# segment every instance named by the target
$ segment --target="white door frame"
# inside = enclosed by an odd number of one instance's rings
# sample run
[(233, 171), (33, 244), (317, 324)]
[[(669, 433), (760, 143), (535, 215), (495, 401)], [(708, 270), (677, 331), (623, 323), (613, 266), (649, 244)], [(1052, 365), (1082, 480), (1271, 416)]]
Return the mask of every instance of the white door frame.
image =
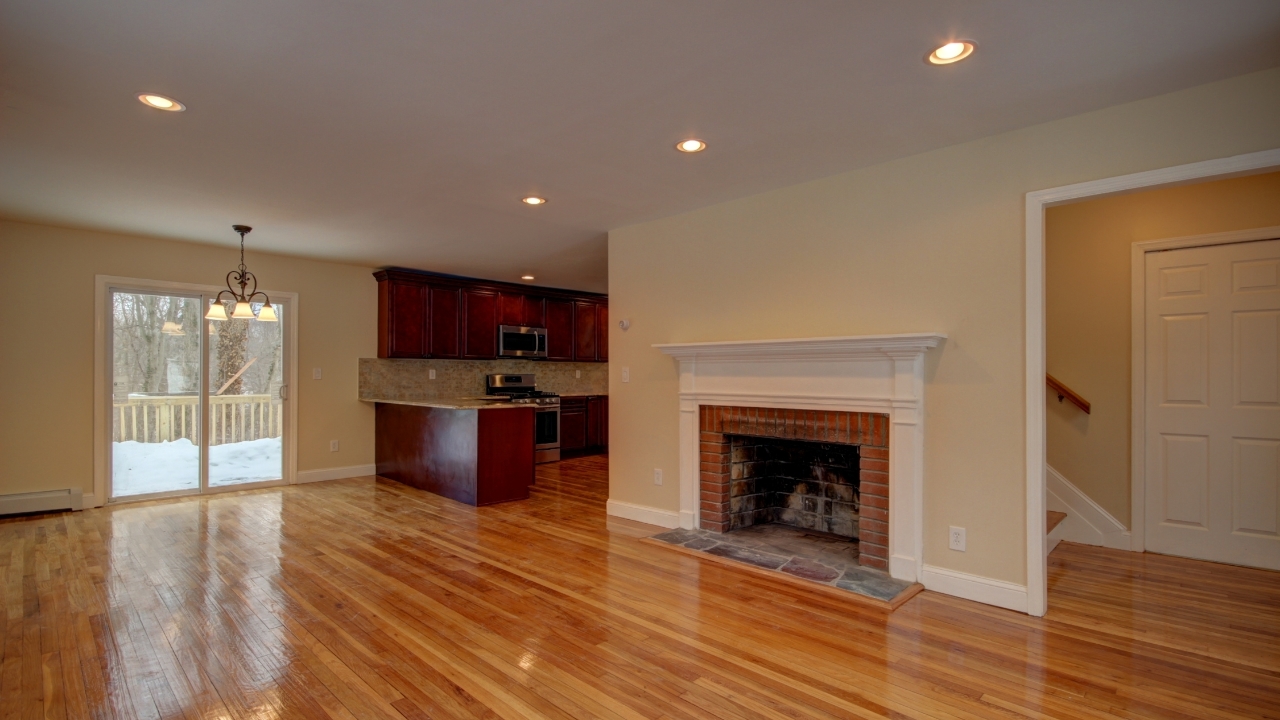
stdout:
[[(1084, 199), (1205, 180), (1252, 174), (1280, 166), (1280, 148), (1075, 184), (1027, 193), (1025, 203), (1025, 325), (1026, 517), (1028, 614), (1042, 617), (1047, 609), (1047, 557), (1045, 552), (1046, 494), (1045, 482), (1046, 454), (1045, 332), (1044, 255), (1046, 208)], [(1140, 536), (1135, 527), (1134, 537)]]
[(1193, 236), (1187, 236), (1134, 243), (1131, 248), (1131, 474), (1131, 494), (1130, 549), (1137, 552), (1145, 551), (1146, 427), (1146, 346), (1145, 339), (1146, 307), (1146, 254), (1159, 251), (1240, 243), (1280, 238), (1280, 226), (1267, 227)]
[[(93, 507), (101, 507), (107, 503), (108, 451), (106, 437), (111, 421), (111, 409), (106, 400), (111, 370), (108, 363), (109, 291), (114, 287), (133, 289), (141, 291), (215, 295), (226, 287), (105, 275), (95, 275), (94, 326), (94, 434)], [(297, 362), (298, 294), (284, 291), (264, 290), (268, 295), (278, 297), (289, 305), (283, 321), (286, 325), (284, 336), (286, 364), (286, 393), (288, 398), (284, 420), (282, 456), (282, 482), (250, 483), (206, 490), (212, 492), (249, 489), (269, 484), (296, 484), (297, 450), (296, 436), (297, 418), (296, 388)], [(142, 500), (189, 493), (178, 492), (141, 496), (129, 500)]]

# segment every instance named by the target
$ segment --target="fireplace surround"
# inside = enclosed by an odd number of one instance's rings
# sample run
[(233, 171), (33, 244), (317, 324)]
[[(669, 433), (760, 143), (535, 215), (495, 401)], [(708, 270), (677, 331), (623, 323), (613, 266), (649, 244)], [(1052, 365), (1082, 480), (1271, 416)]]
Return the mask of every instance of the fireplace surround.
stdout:
[(717, 515), (718, 497), (703, 498), (703, 462), (731, 473), (732, 435), (757, 436), (762, 423), (769, 424), (784, 438), (859, 445), (861, 509), (873, 506), (865, 500), (868, 489), (884, 493), (886, 519), (859, 516), (860, 541), (870, 558), (882, 553), (891, 577), (914, 582), (921, 578), (923, 556), (924, 354), (946, 338), (938, 333), (772, 340), (665, 344), (653, 346), (679, 361), (680, 495), (677, 524), (682, 528), (727, 529), (728, 513)]

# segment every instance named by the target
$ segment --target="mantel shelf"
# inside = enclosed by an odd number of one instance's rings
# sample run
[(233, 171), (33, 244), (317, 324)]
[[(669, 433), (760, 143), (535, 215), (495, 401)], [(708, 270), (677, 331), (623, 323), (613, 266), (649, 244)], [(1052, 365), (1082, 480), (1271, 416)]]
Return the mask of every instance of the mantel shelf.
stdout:
[(903, 334), (759, 340), (656, 344), (652, 346), (668, 355), (680, 359), (702, 359), (718, 361), (750, 360), (755, 361), (767, 360), (846, 359), (873, 357), (898, 357), (920, 354), (936, 346), (948, 336), (941, 333), (909, 333)]

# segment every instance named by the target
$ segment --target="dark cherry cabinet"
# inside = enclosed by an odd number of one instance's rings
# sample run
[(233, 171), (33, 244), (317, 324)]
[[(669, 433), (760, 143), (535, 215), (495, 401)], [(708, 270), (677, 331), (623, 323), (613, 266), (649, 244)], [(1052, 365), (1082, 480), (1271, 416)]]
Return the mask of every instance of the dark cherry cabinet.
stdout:
[(608, 396), (566, 396), (561, 398), (561, 456), (570, 456), (607, 452), (608, 440)]
[(574, 302), (574, 359), (580, 361), (597, 361), (596, 314), (597, 304), (589, 302)]
[(597, 322), (596, 323), (596, 359), (603, 362), (607, 362), (608, 358), (608, 306), (603, 304), (597, 304), (596, 309)]
[(378, 356), (386, 358), (451, 358), (488, 359), (497, 358), (499, 325), (545, 327), (548, 332), (548, 360), (597, 362), (607, 360), (608, 299), (604, 295), (496, 282), (396, 268), (374, 272), (379, 283)]
[(477, 359), (495, 358), (497, 354), (497, 329), (498, 295), (492, 292), (477, 290), (462, 290), (464, 328), (462, 333), (464, 340), (462, 358)]
[(547, 360), (574, 360), (574, 305), (571, 301), (547, 299), (545, 303), (545, 314), (547, 334), (548, 353)]
[(428, 298), (425, 286), (397, 284), (380, 286), (380, 304), (385, 303), (391, 311), (380, 314), (378, 331), (379, 355), (383, 357), (400, 358), (422, 357), (427, 351)]
[(431, 287), (430, 292), (430, 299), (432, 314), (430, 328), (430, 347), (427, 351), (431, 357), (444, 358), (458, 358), (460, 354), (460, 316), (461, 304), (459, 289)]
[(582, 451), (588, 447), (588, 432), (587, 399), (583, 397), (564, 397), (561, 402), (560, 421), (561, 449), (562, 455), (566, 452)]

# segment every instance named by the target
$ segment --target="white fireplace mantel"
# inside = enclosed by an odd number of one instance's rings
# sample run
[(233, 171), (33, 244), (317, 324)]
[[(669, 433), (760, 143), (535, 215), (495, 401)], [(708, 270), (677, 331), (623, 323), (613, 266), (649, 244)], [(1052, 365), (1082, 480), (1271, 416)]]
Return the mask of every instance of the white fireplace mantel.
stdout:
[(882, 413), (890, 416), (889, 469), (889, 574), (898, 579), (917, 582), (922, 576), (923, 548), (924, 354), (947, 338), (941, 333), (904, 334), (769, 340), (660, 344), (653, 347), (679, 360), (680, 411), (680, 527), (698, 527), (699, 431), (699, 405), (714, 405)]

